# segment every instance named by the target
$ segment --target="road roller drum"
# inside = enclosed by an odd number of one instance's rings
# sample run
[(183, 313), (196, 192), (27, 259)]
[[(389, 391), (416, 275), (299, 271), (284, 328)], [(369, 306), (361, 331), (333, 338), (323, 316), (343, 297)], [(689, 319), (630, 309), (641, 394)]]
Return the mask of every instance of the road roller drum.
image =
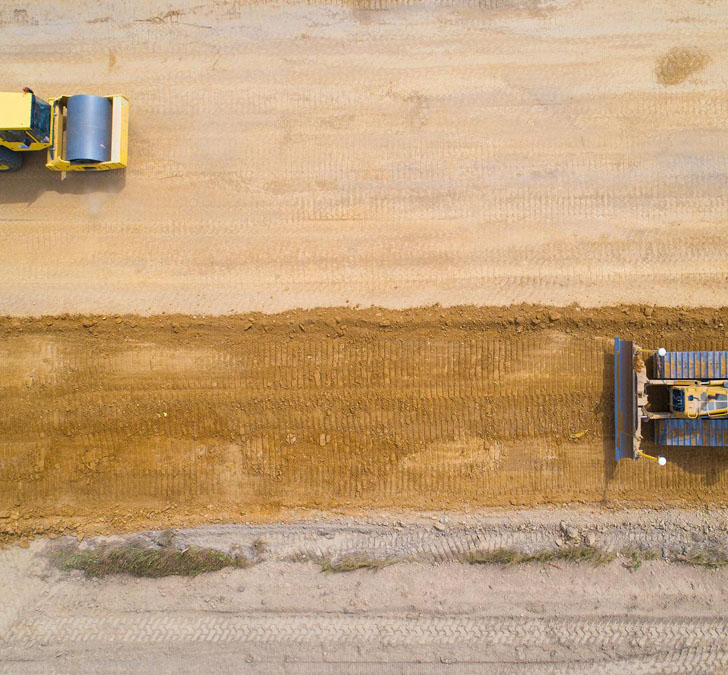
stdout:
[(82, 164), (109, 161), (111, 154), (111, 139), (112, 103), (107, 99), (99, 96), (89, 95), (76, 95), (68, 97), (66, 116), (66, 158), (73, 164)]

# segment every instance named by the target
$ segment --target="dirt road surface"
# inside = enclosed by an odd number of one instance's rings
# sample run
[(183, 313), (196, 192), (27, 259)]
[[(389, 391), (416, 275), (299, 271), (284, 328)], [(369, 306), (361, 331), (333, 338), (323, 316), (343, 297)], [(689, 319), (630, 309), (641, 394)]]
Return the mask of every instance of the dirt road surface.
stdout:
[(121, 92), (131, 98), (131, 163), (125, 174), (61, 177), (45, 171), (41, 155), (30, 159), (25, 170), (0, 182), (0, 312), (19, 315), (69, 312), (214, 313), (368, 303), (394, 307), (439, 303), (508, 304), (514, 302), (597, 305), (624, 302), (725, 305), (728, 120), (728, 13), (725, 1), (446, 0), (442, 2), (308, 2), (77, 0), (72, 3), (31, 0), (0, 7), (0, 58), (3, 90), (31, 86), (40, 94)]
[[(131, 100), (130, 165), (126, 172), (62, 177), (44, 170), (42, 155), (28, 157), (23, 171), (0, 179), (0, 546), (21, 544), (0, 552), (0, 673), (111, 671), (386, 672), (614, 672), (715, 673), (727, 667), (724, 573), (651, 561), (634, 574), (618, 561), (603, 567), (474, 568), (446, 554), (488, 539), (486, 525), (452, 534), (443, 511), (544, 503), (665, 506), (726, 504), (725, 450), (668, 452), (668, 466), (613, 461), (611, 341), (615, 334), (671, 349), (726, 348), (728, 109), (727, 1), (467, 0), (319, 2), (32, 0), (0, 6), (0, 89), (32, 86), (38, 94), (123, 93)], [(316, 564), (272, 556), (256, 566), (192, 579), (90, 581), (48, 566), (40, 536), (78, 536), (153, 528), (313, 518), (316, 512), (370, 513), (437, 509), (436, 529), (404, 539), (350, 523), (346, 532), (278, 531), (279, 541), (372, 543), (445, 551), (442, 557), (349, 576), (324, 576)], [(653, 526), (674, 542), (725, 540), (725, 530), (711, 522)], [(237, 530), (184, 534), (230, 542)], [(622, 522), (625, 532), (639, 540), (645, 532)]]
[(610, 308), (587, 310), (528, 306), (514, 309), (325, 310), (228, 317), (52, 317), (0, 320), (0, 536), (8, 541), (39, 533), (127, 531), (145, 527), (274, 518), (296, 508), (355, 511), (371, 507), (451, 509), (550, 502), (631, 503), (725, 503), (727, 482), (725, 449), (666, 449), (669, 465), (614, 460), (612, 335), (629, 335), (645, 345), (705, 349), (724, 346), (728, 311)]
[[(725, 621), (726, 571), (705, 569), (654, 560), (636, 566), (624, 557), (602, 566), (569, 563), (525, 565), (505, 568), (454, 563), (464, 551), (506, 546), (535, 550), (552, 545), (564, 519), (582, 536), (593, 536), (597, 545), (612, 549), (623, 547), (705, 546), (726, 538), (726, 514), (722, 511), (590, 512), (572, 508), (451, 517), (446, 524), (403, 516), (250, 527), (210, 527), (179, 531), (172, 536), (177, 547), (193, 545), (249, 551), (252, 540), (265, 541), (264, 559), (247, 569), (229, 569), (193, 578), (135, 579), (126, 576), (87, 580), (78, 572), (62, 572), (48, 563), (46, 552), (59, 542), (36, 541), (29, 549), (0, 550), (0, 575), (14, 590), (13, 601), (0, 606), (0, 670), (4, 673), (131, 672), (362, 673), (654, 673), (720, 674), (728, 665), (728, 625)], [(419, 559), (373, 571), (324, 574), (310, 557), (358, 554)], [(145, 539), (161, 541), (162, 532), (144, 534)]]

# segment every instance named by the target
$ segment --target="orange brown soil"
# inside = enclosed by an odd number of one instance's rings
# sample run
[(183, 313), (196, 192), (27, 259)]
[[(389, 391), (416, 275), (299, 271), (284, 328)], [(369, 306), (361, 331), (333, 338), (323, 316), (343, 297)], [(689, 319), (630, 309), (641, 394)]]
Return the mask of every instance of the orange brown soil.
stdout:
[(38, 533), (121, 531), (212, 522), (273, 519), (301, 509), (355, 512), (365, 508), (452, 509), (559, 502), (664, 504), (668, 502), (726, 504), (726, 449), (668, 450), (669, 465), (663, 469), (645, 461), (614, 463), (612, 441), (613, 335), (634, 338), (646, 346), (689, 349), (725, 348), (728, 309), (649, 308), (634, 306), (589, 309), (522, 306), (510, 308), (432, 307), (401, 311), (340, 309), (298, 310), (277, 315), (193, 316), (65, 316), (0, 319), (0, 536), (5, 542)]

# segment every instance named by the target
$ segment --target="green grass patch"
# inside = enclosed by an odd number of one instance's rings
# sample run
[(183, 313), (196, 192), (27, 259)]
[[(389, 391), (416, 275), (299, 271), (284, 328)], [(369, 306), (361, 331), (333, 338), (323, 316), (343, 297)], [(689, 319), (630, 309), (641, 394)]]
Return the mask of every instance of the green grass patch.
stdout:
[(612, 561), (615, 557), (614, 553), (607, 552), (595, 547), (587, 546), (580, 546), (555, 549), (546, 549), (532, 553), (525, 553), (512, 549), (502, 548), (489, 551), (475, 551), (466, 555), (462, 561), (471, 564), (481, 564), (512, 565), (528, 563), (550, 563), (559, 561), (578, 562), (587, 562), (593, 564), (602, 564)]
[(620, 555), (629, 560), (630, 572), (637, 572), (645, 561), (657, 560), (661, 555), (661, 551), (657, 549), (638, 547), (625, 547), (620, 550)]
[(125, 574), (137, 577), (195, 576), (229, 567), (240, 568), (248, 567), (251, 563), (241, 555), (231, 555), (210, 548), (190, 547), (182, 550), (169, 546), (160, 548), (127, 544), (102, 546), (93, 549), (81, 550), (76, 547), (63, 547), (51, 553), (51, 561), (62, 570), (79, 570), (91, 577), (102, 577), (115, 574)]
[(626, 558), (634, 559), (644, 561), (650, 561), (658, 559), (661, 557), (661, 551), (658, 549), (635, 547), (627, 547), (620, 550), (620, 555)]
[(333, 573), (349, 572), (361, 569), (378, 570), (393, 564), (398, 561), (391, 559), (379, 559), (360, 556), (351, 556), (343, 558), (319, 560), (322, 572)]
[(720, 548), (706, 548), (704, 549), (696, 549), (678, 558), (679, 562), (683, 562), (688, 564), (706, 567), (723, 567), (728, 565), (728, 551)]

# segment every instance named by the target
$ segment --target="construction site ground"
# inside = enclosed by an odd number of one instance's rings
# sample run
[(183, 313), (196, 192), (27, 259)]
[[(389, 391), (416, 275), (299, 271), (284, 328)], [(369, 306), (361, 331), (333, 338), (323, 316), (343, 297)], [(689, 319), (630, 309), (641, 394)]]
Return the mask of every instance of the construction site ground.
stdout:
[(415, 2), (392, 0), (276, 1), (30, 0), (0, 5), (0, 53), (4, 89), (30, 87), (45, 97), (68, 93), (122, 93), (130, 99), (129, 166), (125, 172), (62, 177), (44, 169), (42, 152), (27, 157), (24, 170), (3, 178), (0, 194), (0, 312), (17, 315), (71, 313), (229, 313), (362, 303), (401, 308), (435, 303), (491, 305), (527, 302), (596, 305), (627, 303), (726, 306), (726, 221), (728, 17), (724, 0), (451, 0)]
[[(254, 567), (187, 579), (94, 581), (49, 567), (44, 552), (55, 540), (199, 526), (291, 527), (274, 535), (284, 540), (318, 518), (357, 533), (379, 509), (412, 526), (418, 542), (437, 524), (496, 508), (505, 528), (522, 524), (517, 510), (544, 505), (533, 521), (588, 507), (618, 522), (641, 522), (665, 508), (712, 511), (683, 525), (688, 540), (725, 521), (728, 449), (665, 449), (668, 465), (614, 460), (612, 340), (617, 335), (650, 347), (690, 350), (727, 348), (728, 10), (725, 0), (598, 0), (286, 1), (31, 0), (0, 5), (0, 90), (30, 86), (43, 98), (71, 93), (124, 94), (130, 99), (129, 168), (121, 172), (61, 176), (45, 169), (42, 152), (27, 156), (23, 170), (0, 179), (0, 548), (0, 673), (212, 669), (278, 672), (374, 671), (451, 668), (513, 672), (518, 663), (537, 671), (719, 672), (725, 666), (724, 573), (654, 560), (637, 576), (617, 560), (595, 571), (590, 566), (476, 568), (445, 556), (340, 576), (322, 576), (314, 563), (272, 556)], [(241, 601), (236, 589), (258, 589)]]
[(646, 505), (726, 503), (726, 449), (661, 449), (670, 462), (664, 469), (647, 460), (614, 462), (612, 335), (628, 335), (645, 344), (708, 349), (724, 346), (728, 312), (635, 307), (589, 309), (524, 306), (515, 308), (434, 308), (403, 310), (298, 310), (282, 314), (214, 317), (63, 316), (0, 320), (1, 351), (0, 368), (0, 536), (7, 542), (38, 534), (84, 533), (286, 517), (300, 508), (357, 512), (368, 508), (465, 509), (483, 506), (573, 502)]
[[(640, 673), (711, 674), (724, 672), (728, 664), (725, 569), (708, 569), (669, 561), (674, 554), (726, 543), (726, 511), (718, 509), (607, 512), (574, 508), (540, 509), (412, 516), (375, 513), (366, 518), (321, 518), (283, 525), (217, 526), (106, 539), (107, 543), (135, 542), (151, 546), (207, 546), (223, 551), (237, 550), (255, 561), (248, 569), (228, 569), (194, 578), (136, 579), (129, 577), (86, 578), (79, 572), (61, 572), (49, 562), (53, 550), (64, 542), (34, 542), (29, 550), (0, 551), (0, 576), (15, 589), (11, 601), (0, 608), (0, 667), (3, 673), (133, 672), (360, 673)], [(464, 553), (507, 547), (527, 552), (564, 544), (565, 533), (606, 551), (654, 550), (657, 559), (638, 562), (628, 554), (600, 566), (564, 562), (505, 566), (462, 563)], [(343, 560), (352, 555), (388, 562), (382, 570), (324, 573), (319, 560)], [(94, 548), (100, 542), (84, 540), (82, 547)]]

